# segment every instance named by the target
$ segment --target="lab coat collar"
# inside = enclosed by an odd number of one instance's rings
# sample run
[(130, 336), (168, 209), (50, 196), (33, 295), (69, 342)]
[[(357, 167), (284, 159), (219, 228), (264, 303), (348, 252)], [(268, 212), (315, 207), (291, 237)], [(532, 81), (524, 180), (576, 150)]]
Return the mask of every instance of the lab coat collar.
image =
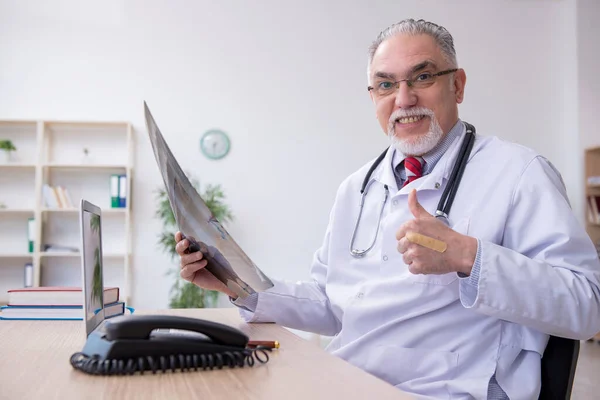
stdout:
[[(387, 186), (393, 194), (400, 189), (400, 193), (407, 193), (414, 188), (418, 190), (438, 189), (448, 180), (466, 132), (464, 123), (461, 132), (455, 139), (431, 172), (420, 179), (418, 179), (402, 188), (398, 189), (393, 169), (393, 158), (395, 150), (392, 145), (388, 149), (386, 155), (381, 163), (374, 172), (372, 178)], [(472, 151), (468, 159), (470, 159), (474, 152)]]

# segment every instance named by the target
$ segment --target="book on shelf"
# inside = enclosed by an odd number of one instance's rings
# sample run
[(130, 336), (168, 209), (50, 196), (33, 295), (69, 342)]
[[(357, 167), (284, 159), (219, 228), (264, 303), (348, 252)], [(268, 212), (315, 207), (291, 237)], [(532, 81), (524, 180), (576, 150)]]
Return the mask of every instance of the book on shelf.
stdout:
[(589, 223), (595, 224), (600, 223), (600, 196), (588, 195), (587, 198), (587, 218)]
[(590, 186), (599, 186), (600, 184), (600, 176), (589, 176), (587, 179), (587, 184)]
[[(83, 320), (84, 314), (83, 306), (9, 306), (0, 306), (0, 320)], [(120, 315), (124, 315), (127, 308), (131, 314), (135, 310), (130, 307), (126, 307), (124, 302), (122, 301), (104, 305), (104, 309), (105, 319), (111, 318)], [(98, 313), (101, 309), (96, 310)]]
[(24, 267), (24, 288), (28, 288), (33, 286), (33, 263), (29, 262), (27, 262)]
[(70, 195), (67, 189), (62, 186), (51, 186), (45, 183), (42, 188), (42, 194), (44, 202), (45, 207), (52, 209), (71, 209), (75, 207), (73, 203)]
[[(77, 306), (81, 307), (83, 304), (83, 295), (81, 287), (54, 287), (49, 286), (45, 287), (33, 287), (8, 290), (8, 306)], [(103, 295), (105, 304), (115, 303), (119, 301), (119, 287), (105, 287)]]

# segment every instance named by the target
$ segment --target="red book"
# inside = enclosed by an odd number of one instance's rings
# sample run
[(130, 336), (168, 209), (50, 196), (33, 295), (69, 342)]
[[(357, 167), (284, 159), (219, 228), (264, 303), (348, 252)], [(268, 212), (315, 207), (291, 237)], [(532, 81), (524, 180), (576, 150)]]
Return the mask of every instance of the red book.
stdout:
[[(9, 299), (8, 306), (83, 306), (83, 296), (81, 287), (32, 287), (28, 288), (8, 290)], [(105, 287), (103, 296), (105, 305), (119, 301), (119, 287)]]

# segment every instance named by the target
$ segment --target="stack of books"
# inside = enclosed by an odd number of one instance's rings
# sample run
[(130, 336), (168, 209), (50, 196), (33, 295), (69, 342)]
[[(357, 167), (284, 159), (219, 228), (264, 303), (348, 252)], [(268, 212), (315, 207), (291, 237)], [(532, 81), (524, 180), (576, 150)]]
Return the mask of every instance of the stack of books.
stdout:
[[(8, 305), (1, 307), (0, 320), (83, 320), (84, 316), (83, 303), (83, 294), (81, 288), (75, 287), (32, 287), (28, 288), (8, 290)], [(126, 308), (133, 314), (133, 308), (125, 306), (124, 302), (119, 300), (119, 287), (106, 287), (103, 294), (105, 319), (124, 314)]]

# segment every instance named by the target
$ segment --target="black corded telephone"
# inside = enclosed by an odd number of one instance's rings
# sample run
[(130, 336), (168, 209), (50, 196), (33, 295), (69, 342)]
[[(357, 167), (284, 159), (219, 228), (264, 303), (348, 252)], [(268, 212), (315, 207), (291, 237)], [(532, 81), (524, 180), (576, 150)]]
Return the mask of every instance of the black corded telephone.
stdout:
[(83, 350), (72, 355), (70, 362), (74, 368), (90, 374), (99, 375), (124, 375), (147, 371), (183, 371), (229, 367), (253, 366), (256, 361), (263, 363), (268, 362), (267, 347), (247, 348), (249, 338), (242, 332), (234, 328), (214, 322), (185, 317), (160, 315), (146, 316), (127, 315), (112, 318), (107, 320), (89, 335)]

